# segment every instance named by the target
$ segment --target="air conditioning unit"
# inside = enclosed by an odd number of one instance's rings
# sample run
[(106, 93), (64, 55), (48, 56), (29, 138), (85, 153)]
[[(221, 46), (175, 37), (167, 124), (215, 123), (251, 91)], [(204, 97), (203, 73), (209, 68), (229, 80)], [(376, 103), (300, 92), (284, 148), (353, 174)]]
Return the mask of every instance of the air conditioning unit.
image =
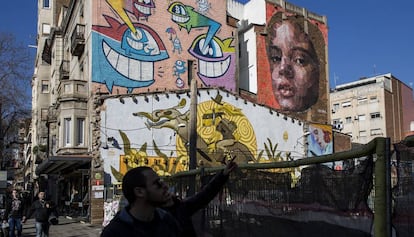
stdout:
[(342, 128), (344, 128), (342, 123), (338, 123), (333, 125), (334, 129), (339, 130), (340, 131), (344, 129)]

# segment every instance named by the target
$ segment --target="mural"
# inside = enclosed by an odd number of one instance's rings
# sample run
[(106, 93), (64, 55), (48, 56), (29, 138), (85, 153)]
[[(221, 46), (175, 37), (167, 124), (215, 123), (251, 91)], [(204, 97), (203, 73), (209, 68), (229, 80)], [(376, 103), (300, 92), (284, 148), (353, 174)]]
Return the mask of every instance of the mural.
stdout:
[[(114, 0), (94, 0), (95, 9), (92, 30), (92, 78), (95, 90), (106, 91), (112, 94), (119, 94), (188, 88), (189, 77), (197, 76), (196, 80), (205, 86), (219, 86), (231, 91), (235, 91), (235, 67), (235, 49), (232, 44), (234, 39), (233, 27), (221, 24), (226, 22), (225, 2), (208, 0), (188, 1), (177, 2), (173, 1), (162, 1)], [(216, 10), (210, 11), (213, 6)]]
[(327, 31), (325, 23), (317, 21), (289, 11), (273, 4), (267, 2), (266, 7), (267, 22), (265, 31), (266, 33), (262, 39), (266, 46), (265, 50), (259, 48), (258, 57), (263, 53), (268, 62), (258, 70), (266, 70), (264, 78), (259, 78), (258, 100), (281, 111), (293, 114), (297, 117), (308, 120), (321, 122), (327, 122), (327, 87), (328, 89), (326, 52), (327, 38), (326, 33)]
[(333, 138), (332, 125), (312, 124), (309, 125), (309, 130), (310, 134), (308, 136), (308, 157), (312, 157), (317, 156), (331, 154), (333, 153)]
[[(170, 175), (182, 171), (188, 170), (189, 159), (188, 154), (190, 119), (189, 93), (183, 94), (155, 94), (130, 97), (125, 95), (121, 100), (114, 98), (105, 100), (105, 110), (101, 112), (101, 129), (102, 145), (101, 154), (104, 159), (105, 169), (116, 180), (120, 181), (123, 175), (128, 169), (139, 166), (151, 166), (161, 175)], [(197, 165), (207, 167), (220, 166), (228, 156), (235, 156), (236, 163), (249, 163), (282, 161), (305, 157), (305, 148), (300, 142), (303, 132), (303, 125), (299, 121), (289, 118), (267, 108), (254, 105), (223, 91), (207, 90), (199, 90), (197, 109), (197, 147), (196, 151)], [(295, 172), (290, 170), (275, 169), (275, 172)], [(265, 120), (267, 125), (262, 125)]]

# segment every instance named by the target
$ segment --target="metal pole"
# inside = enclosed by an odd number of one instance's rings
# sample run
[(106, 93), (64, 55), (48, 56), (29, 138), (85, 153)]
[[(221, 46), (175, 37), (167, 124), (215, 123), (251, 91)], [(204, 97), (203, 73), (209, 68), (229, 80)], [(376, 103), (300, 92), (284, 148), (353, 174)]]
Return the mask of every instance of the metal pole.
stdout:
[[(192, 170), (196, 169), (197, 167), (196, 151), (197, 147), (197, 87), (196, 80), (194, 79), (192, 80), (191, 81), (190, 90), (191, 94), (190, 113), (189, 136), (189, 169)], [(188, 196), (194, 195), (195, 193), (195, 175), (190, 177), (190, 183), (188, 192)]]
[(390, 237), (392, 236), (392, 200), (391, 169), (391, 162), (390, 139), (388, 136), (385, 141), (385, 164), (386, 168), (385, 172), (386, 178), (385, 176), (386, 182), (386, 226), (387, 236)]

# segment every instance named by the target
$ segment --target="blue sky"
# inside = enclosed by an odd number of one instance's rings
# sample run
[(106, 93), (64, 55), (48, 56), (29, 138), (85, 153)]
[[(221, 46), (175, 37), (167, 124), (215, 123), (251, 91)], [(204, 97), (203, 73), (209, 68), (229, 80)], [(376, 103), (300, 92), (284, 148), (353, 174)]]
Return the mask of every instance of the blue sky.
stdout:
[[(330, 83), (332, 88), (335, 84), (340, 84), (357, 80), (362, 77), (368, 77), (380, 74), (391, 73), (409, 86), (414, 82), (414, 20), (411, 13), (414, 8), (414, 1), (408, 0), (349, 0), (345, 1), (325, 0), (290, 0), (289, 2), (301, 7), (304, 7), (317, 14), (327, 16), (329, 29), (328, 34), (328, 54)], [(32, 45), (36, 43), (37, 0), (14, 0), (10, 1), (3, 1), (0, 10), (0, 32), (11, 32), (15, 34), (18, 42), (22, 42), (25, 45)]]

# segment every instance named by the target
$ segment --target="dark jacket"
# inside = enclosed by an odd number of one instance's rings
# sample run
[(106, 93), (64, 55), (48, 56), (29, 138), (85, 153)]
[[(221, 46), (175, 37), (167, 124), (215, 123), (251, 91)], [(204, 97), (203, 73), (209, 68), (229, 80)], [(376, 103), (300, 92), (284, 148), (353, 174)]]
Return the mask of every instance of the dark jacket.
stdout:
[(119, 212), (118, 212), (108, 225), (104, 228), (101, 234), (101, 237), (115, 237), (119, 236), (126, 237), (176, 237), (180, 236), (180, 229), (178, 224), (176, 220), (167, 212), (161, 209), (157, 208), (153, 220), (149, 222), (143, 222), (136, 219), (131, 216), (127, 210), (129, 210), (129, 206), (125, 207)]
[(36, 222), (47, 223), (48, 223), (50, 215), (53, 213), (57, 216), (57, 214), (55, 208), (56, 208), (54, 204), (50, 202), (43, 200), (42, 201), (38, 199), (39, 200), (34, 201), (31, 206), (27, 213), (26, 218), (29, 219), (34, 213)]
[(183, 233), (181, 236), (186, 237), (193, 237), (197, 236), (197, 235), (192, 222), (192, 216), (199, 210), (206, 207), (209, 203), (222, 189), (222, 188), (227, 181), (229, 177), (228, 175), (224, 175), (222, 171), (221, 171), (210, 180), (199, 192), (192, 196), (182, 200), (174, 197), (174, 205), (169, 207), (162, 207), (171, 213), (177, 220), (181, 226)]
[(15, 218), (22, 218), (25, 214), (25, 203), (23, 199), (19, 198), (16, 199), (10, 198), (9, 197), (6, 201), (6, 205), (5, 212), (3, 218), (5, 220), (6, 220), (10, 217)]

